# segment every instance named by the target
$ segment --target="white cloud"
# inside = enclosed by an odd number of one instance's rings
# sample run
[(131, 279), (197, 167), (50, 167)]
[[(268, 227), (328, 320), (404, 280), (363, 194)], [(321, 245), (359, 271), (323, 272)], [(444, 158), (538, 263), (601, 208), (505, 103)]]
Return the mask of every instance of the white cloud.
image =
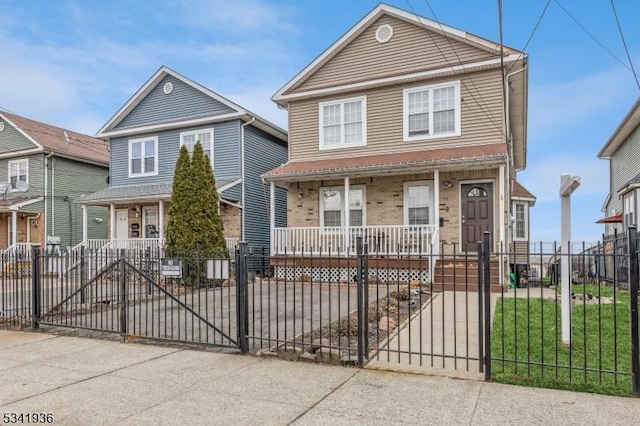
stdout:
[(546, 136), (558, 130), (588, 119), (596, 120), (598, 115), (610, 108), (619, 104), (621, 99), (626, 98), (629, 94), (629, 71), (622, 67), (611, 70), (594, 74), (572, 81), (565, 81), (552, 84), (534, 86), (530, 87), (529, 132), (539, 136)]
[(560, 176), (564, 173), (580, 176), (581, 184), (574, 196), (602, 197), (601, 205), (608, 191), (609, 180), (608, 161), (596, 158), (594, 154), (586, 153), (570, 153), (564, 152), (557, 155), (550, 154), (537, 159), (530, 163), (527, 169), (518, 175), (518, 180), (537, 197), (539, 201), (559, 200)]
[(181, 0), (174, 4), (177, 13), (182, 14), (180, 21), (182, 25), (234, 33), (252, 32), (269, 33), (285, 32), (289, 33), (297, 31), (291, 19), (295, 9), (290, 6), (259, 0), (195, 0), (186, 4)]

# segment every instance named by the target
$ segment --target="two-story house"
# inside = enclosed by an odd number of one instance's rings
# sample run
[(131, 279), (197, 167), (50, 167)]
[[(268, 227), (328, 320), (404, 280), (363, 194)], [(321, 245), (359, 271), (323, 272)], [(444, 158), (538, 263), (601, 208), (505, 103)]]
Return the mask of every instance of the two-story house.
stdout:
[(263, 175), (275, 187), (288, 184), (288, 207), (287, 228), (273, 225), (272, 254), (279, 255), (297, 253), (320, 253), (329, 257), (355, 251), (355, 236), (363, 236), (370, 252), (403, 257), (437, 253), (440, 249), (449, 253), (475, 252), (484, 232), (490, 232), (493, 249), (509, 246), (512, 236), (512, 195), (516, 172), (526, 167), (527, 87), (527, 54), (385, 4), (380, 4), (280, 89), (271, 99), (289, 112), (289, 162)]
[[(109, 236), (107, 240), (97, 241), (87, 240), (82, 244), (93, 248), (123, 248), (142, 249), (150, 247), (162, 247), (167, 223), (174, 171), (180, 148), (184, 145), (191, 151), (199, 140), (210, 161), (214, 172), (227, 244), (230, 248), (240, 239), (247, 241), (253, 248), (269, 248), (269, 225), (271, 216), (280, 223), (286, 223), (285, 199), (286, 195), (283, 189), (276, 191), (274, 203), (270, 203), (268, 187), (262, 182), (261, 175), (266, 171), (287, 161), (287, 135), (286, 131), (205, 87), (168, 68), (163, 65), (98, 132), (98, 137), (107, 139), (110, 149), (110, 179), (109, 188), (84, 196), (82, 204), (108, 207), (109, 211)], [(276, 204), (274, 210), (269, 211), (270, 204)]]
[(598, 221), (605, 224), (605, 234), (610, 235), (616, 230), (621, 232), (631, 225), (637, 225), (637, 217), (640, 206), (640, 97), (635, 103), (600, 151), (597, 157), (609, 160), (609, 193), (603, 207), (605, 218)]
[(45, 248), (60, 250), (76, 244), (83, 239), (81, 224), (83, 215), (91, 218), (86, 231), (91, 238), (104, 238), (106, 234), (106, 210), (102, 208), (91, 208), (85, 211), (75, 202), (83, 193), (95, 191), (108, 186), (108, 158), (107, 143), (103, 140), (22, 117), (6, 112), (0, 112), (0, 253), (27, 249), (32, 243)]

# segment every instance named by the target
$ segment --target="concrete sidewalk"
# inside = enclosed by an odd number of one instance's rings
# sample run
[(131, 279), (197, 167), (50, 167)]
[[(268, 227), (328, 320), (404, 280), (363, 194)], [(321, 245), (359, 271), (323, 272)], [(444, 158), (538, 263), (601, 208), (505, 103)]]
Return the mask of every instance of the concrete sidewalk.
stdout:
[(169, 347), (24, 332), (0, 331), (0, 411), (17, 413), (50, 412), (55, 415), (55, 424), (79, 425), (98, 424), (258, 424), (332, 425), (377, 424), (458, 424), (473, 425), (496, 424), (567, 425), (636, 425), (640, 416), (640, 399), (624, 398), (522, 387), (428, 376), (299, 363), (204, 351), (195, 351)]

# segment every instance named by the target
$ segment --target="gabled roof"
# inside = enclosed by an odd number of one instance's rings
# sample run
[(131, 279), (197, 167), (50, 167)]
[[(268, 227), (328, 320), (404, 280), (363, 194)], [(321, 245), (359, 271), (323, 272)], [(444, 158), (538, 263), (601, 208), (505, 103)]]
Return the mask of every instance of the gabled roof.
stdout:
[(383, 154), (331, 159), (289, 162), (264, 174), (263, 178), (270, 181), (288, 181), (322, 179), (334, 179), (349, 176), (353, 177), (362, 176), (377, 176), (383, 174), (404, 174), (436, 168), (440, 170), (446, 170), (447, 166), (460, 168), (460, 163), (472, 168), (474, 164), (503, 164), (507, 156), (507, 147), (503, 142), (498, 144), (480, 145), (455, 148), (450, 148), (387, 154)]
[(610, 158), (631, 134), (640, 124), (640, 96), (622, 121), (602, 148), (598, 154), (599, 158)]
[[(272, 96), (273, 101), (283, 106), (287, 103), (282, 101), (288, 91), (299, 85), (348, 45), (354, 39), (375, 21), (383, 15), (388, 15), (412, 23), (425, 29), (489, 52), (496, 55), (501, 55), (500, 45), (483, 38), (468, 33), (387, 4), (382, 3), (377, 6), (340, 38), (335, 42)], [(504, 53), (509, 60), (516, 60), (522, 52), (503, 46)]]
[[(234, 110), (232, 114), (225, 114), (217, 119), (227, 120), (235, 118), (248, 122), (255, 120), (253, 124), (257, 127), (272, 135), (285, 140), (287, 139), (287, 131), (235, 103), (215, 92), (163, 65), (103, 126), (98, 132), (96, 136), (103, 137), (109, 137), (119, 133), (114, 131), (115, 127), (168, 75), (172, 76), (195, 89), (201, 92)], [(183, 120), (178, 122), (166, 123), (160, 125), (150, 126), (148, 130), (165, 129), (180, 127), (185, 124)], [(199, 122), (206, 123), (216, 119), (215, 116), (198, 119)], [(120, 132), (132, 134), (137, 129), (128, 129)]]
[(104, 165), (109, 165), (109, 158), (108, 145), (105, 140), (40, 122), (6, 112), (0, 112), (0, 118), (16, 128), (22, 134), (35, 145), (36, 151), (51, 151), (59, 155), (79, 160), (83, 160)]
[(530, 201), (535, 203), (536, 197), (520, 183), (514, 180), (512, 190), (512, 198), (517, 199)]

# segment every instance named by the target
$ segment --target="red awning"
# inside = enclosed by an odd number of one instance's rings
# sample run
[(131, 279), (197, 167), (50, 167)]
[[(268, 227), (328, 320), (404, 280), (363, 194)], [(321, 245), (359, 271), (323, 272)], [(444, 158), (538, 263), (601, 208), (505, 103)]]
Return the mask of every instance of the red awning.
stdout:
[(622, 213), (618, 214), (606, 217), (597, 221), (596, 223), (602, 224), (603, 223), (622, 223), (623, 221)]

